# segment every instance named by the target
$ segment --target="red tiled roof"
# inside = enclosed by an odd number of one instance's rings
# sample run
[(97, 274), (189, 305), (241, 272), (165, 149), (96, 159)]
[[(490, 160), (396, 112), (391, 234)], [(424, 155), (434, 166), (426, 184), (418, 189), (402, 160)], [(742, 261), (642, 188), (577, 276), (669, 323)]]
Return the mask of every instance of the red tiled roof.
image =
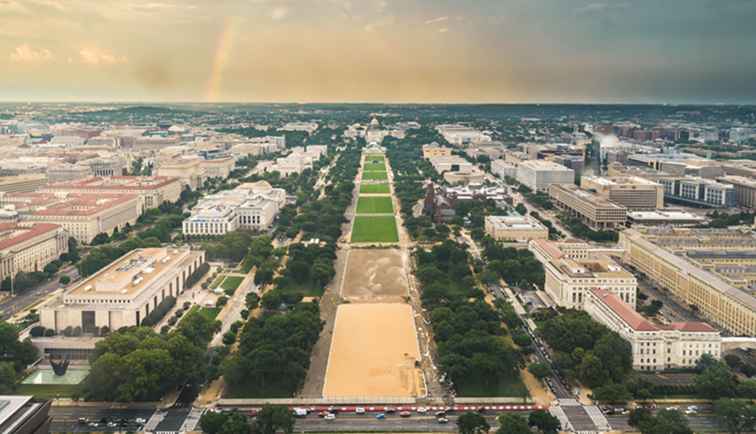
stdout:
[(9, 224), (4, 224), (0, 226), (0, 230), (11, 230), (13, 229), (23, 231), (13, 236), (0, 240), (0, 250), (4, 250), (18, 244), (51, 231), (55, 231), (61, 227), (59, 225), (44, 223), (36, 223), (30, 226), (22, 226), (11, 223)]
[(671, 323), (670, 326), (672, 329), (687, 332), (716, 332), (717, 330), (708, 324), (703, 322), (677, 322), (675, 323)]
[(639, 331), (658, 331), (660, 329), (642, 316), (626, 303), (609, 290), (601, 288), (594, 288), (590, 290), (594, 295), (600, 299), (626, 323), (634, 330)]
[(46, 208), (35, 211), (32, 215), (45, 216), (81, 216), (92, 215), (121, 204), (134, 200), (137, 196), (132, 194), (71, 194), (61, 201)]
[[(150, 190), (160, 188), (173, 182), (178, 182), (180, 179), (173, 177), (155, 176), (147, 177), (123, 176), (114, 176), (109, 178), (95, 177), (90, 177), (82, 180), (66, 181), (48, 184), (45, 188), (50, 189), (60, 189), (64, 190), (68, 189), (89, 188), (93, 189), (114, 190), (132, 189), (141, 190)], [(123, 183), (112, 182), (117, 180), (127, 181)]]

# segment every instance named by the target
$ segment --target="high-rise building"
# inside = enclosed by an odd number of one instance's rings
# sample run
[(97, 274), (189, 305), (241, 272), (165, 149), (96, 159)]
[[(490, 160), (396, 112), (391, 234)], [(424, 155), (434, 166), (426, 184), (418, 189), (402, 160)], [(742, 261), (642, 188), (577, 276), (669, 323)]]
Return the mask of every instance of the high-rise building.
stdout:
[(581, 188), (587, 190), (592, 190), (601, 196), (613, 202), (626, 207), (628, 210), (639, 211), (660, 209), (664, 207), (664, 189), (661, 184), (656, 182), (635, 176), (619, 177), (609, 177), (585, 176), (581, 178)]
[(556, 207), (564, 211), (568, 214), (579, 219), (584, 223), (592, 228), (600, 230), (613, 229), (625, 225), (627, 218), (627, 209), (601, 196), (579, 188), (573, 184), (560, 185), (552, 184), (549, 188), (549, 194)]
[(517, 181), (534, 191), (547, 191), (550, 185), (555, 184), (574, 184), (574, 171), (559, 164), (553, 162), (540, 160), (529, 160), (520, 162), (517, 168)]

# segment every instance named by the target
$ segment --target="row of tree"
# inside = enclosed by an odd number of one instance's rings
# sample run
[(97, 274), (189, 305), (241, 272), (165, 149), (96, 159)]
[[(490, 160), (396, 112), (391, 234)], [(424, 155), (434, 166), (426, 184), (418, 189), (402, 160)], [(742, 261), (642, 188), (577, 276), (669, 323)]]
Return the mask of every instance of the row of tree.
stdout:
[(0, 321), (0, 394), (10, 394), (14, 392), (17, 382), (21, 375), (28, 365), (34, 362), (38, 357), (38, 351), (28, 338), (20, 342), (17, 327), (4, 321)]
[(311, 349), (317, 341), (322, 326), (317, 303), (298, 303), (290, 309), (282, 311), (264, 311), (262, 315), (247, 322), (241, 332), (238, 352), (230, 355), (223, 363), (222, 371), (231, 396), (258, 397), (291, 397), (301, 388), (309, 365)]
[(485, 269), (480, 278), (488, 283), (493, 283), (503, 278), (509, 285), (517, 286), (524, 289), (533, 289), (533, 285), (543, 288), (545, 278), (545, 273), (542, 265), (529, 250), (518, 249), (505, 247), (500, 243), (487, 236), (482, 240), (483, 254), (487, 262)]
[(630, 344), (618, 335), (592, 319), (587, 313), (580, 311), (568, 311), (563, 314), (547, 320), (539, 327), (540, 332), (544, 339), (555, 352), (554, 361), (556, 367), (568, 378), (574, 379), (589, 387), (594, 388), (606, 387), (612, 384), (621, 384), (632, 370), (632, 357)]
[(422, 286), (421, 296), (424, 307), (429, 311), (435, 339), (438, 345), (440, 366), (450, 379), (458, 393), (463, 394), (473, 391), (487, 395), (496, 394), (500, 382), (507, 381), (517, 373), (518, 353), (501, 338), (502, 332), (499, 315), (483, 300), (483, 293), (476, 285), (469, 266), (469, 258), (464, 246), (446, 240), (429, 251), (417, 250), (415, 254), (417, 265), (416, 275)]
[(90, 359), (91, 369), (89, 374), (82, 384), (80, 393), (85, 398), (91, 400), (120, 401), (149, 401), (158, 400), (169, 391), (188, 384), (195, 385), (205, 382), (208, 369), (207, 345), (214, 335), (220, 328), (220, 322), (209, 318), (195, 309), (186, 314), (183, 320), (175, 330), (166, 334), (155, 333), (150, 327), (135, 327), (121, 329), (96, 344), (95, 350)]

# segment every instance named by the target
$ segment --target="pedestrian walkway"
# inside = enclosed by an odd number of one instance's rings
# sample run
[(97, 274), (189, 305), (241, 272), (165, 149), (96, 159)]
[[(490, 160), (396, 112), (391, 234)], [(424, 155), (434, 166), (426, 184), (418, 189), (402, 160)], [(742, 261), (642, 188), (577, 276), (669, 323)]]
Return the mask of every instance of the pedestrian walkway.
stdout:
[(190, 432), (195, 431), (199, 423), (201, 417), (205, 410), (201, 408), (192, 408), (192, 409), (183, 423), (180, 429), (180, 432)]
[(553, 406), (549, 409), (549, 413), (560, 421), (562, 431), (572, 431), (574, 430), (571, 424), (562, 407), (558, 406)]
[(584, 407), (587, 413), (593, 422), (600, 431), (607, 431), (611, 429), (611, 427), (607, 419), (598, 407), (594, 405)]
[(165, 418), (165, 413), (157, 411), (153, 413), (151, 417), (148, 419), (143, 428), (144, 432), (154, 432), (159, 423)]

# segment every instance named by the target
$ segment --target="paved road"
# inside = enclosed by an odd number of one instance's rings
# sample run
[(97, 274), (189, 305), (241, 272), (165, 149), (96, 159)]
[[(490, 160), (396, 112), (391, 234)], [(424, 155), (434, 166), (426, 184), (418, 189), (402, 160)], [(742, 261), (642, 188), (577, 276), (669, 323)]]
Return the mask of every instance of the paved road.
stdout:
[[(52, 406), (49, 414), (53, 418), (50, 432), (86, 432), (101, 431), (105, 432), (126, 431), (141, 431), (142, 425), (135, 422), (138, 417), (147, 421), (154, 412), (154, 409), (133, 409), (129, 408), (121, 409), (100, 408), (88, 407), (64, 407)], [(127, 419), (130, 423), (122, 427), (108, 427), (106, 423), (98, 423), (102, 418), (106, 418), (110, 421), (114, 420)], [(86, 423), (80, 423), (78, 418), (85, 418), (92, 422), (96, 422), (98, 426), (91, 426)]]
[(64, 274), (70, 277), (73, 282), (79, 278), (78, 270), (75, 267), (69, 266), (63, 269), (56, 277), (36, 288), (26, 290), (16, 295), (15, 297), (9, 298), (0, 303), (0, 319), (6, 320), (16, 313), (41, 300), (48, 296), (53, 292), (61, 287), (58, 280)]

